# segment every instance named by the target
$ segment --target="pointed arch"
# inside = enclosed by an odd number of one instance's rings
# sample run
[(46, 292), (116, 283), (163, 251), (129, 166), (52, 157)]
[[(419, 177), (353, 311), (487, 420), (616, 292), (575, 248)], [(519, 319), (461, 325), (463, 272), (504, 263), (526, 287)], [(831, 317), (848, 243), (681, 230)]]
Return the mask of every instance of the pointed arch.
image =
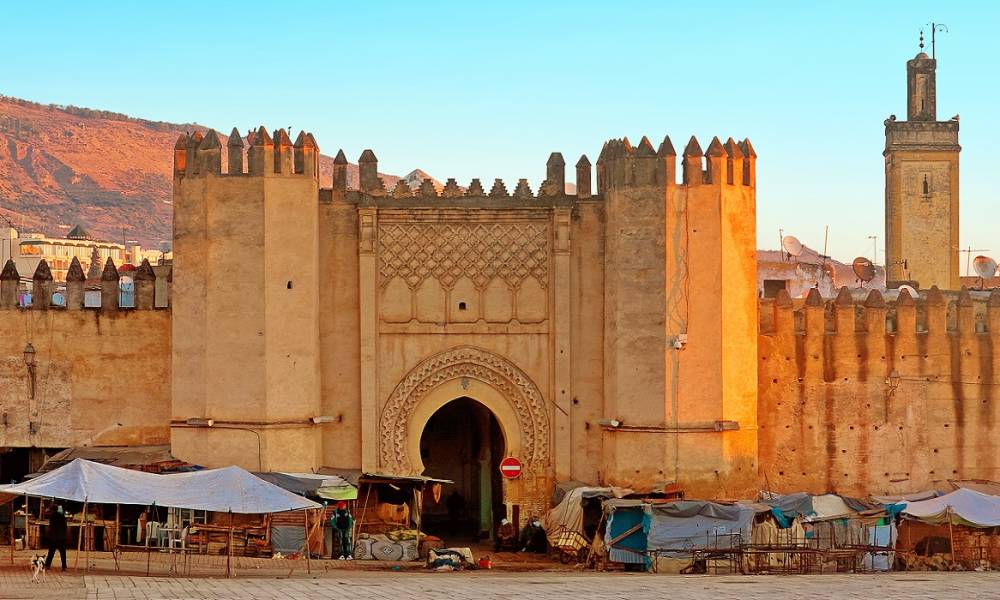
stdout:
[[(470, 346), (461, 346), (434, 355), (422, 361), (403, 378), (393, 391), (380, 414), (379, 425), (379, 461), (382, 468), (395, 473), (417, 473), (422, 463), (419, 456), (412, 456), (411, 436), (419, 439), (424, 422), (434, 407), (421, 407), (422, 402), (443, 386), (457, 382), (473, 398), (487, 405), (498, 417), (509, 440), (516, 440), (519, 457), (529, 470), (548, 467), (550, 460), (550, 433), (549, 420), (542, 394), (532, 380), (508, 359), (486, 350)], [(488, 387), (480, 397), (470, 388), (474, 381)]]

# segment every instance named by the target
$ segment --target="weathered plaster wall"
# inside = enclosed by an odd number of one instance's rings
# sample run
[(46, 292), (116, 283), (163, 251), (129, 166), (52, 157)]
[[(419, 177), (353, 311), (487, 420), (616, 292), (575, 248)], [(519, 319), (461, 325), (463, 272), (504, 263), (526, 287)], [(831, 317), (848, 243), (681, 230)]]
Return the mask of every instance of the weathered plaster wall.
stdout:
[[(163, 444), (169, 442), (170, 387), (164, 383), (170, 380), (171, 315), (169, 310), (64, 310), (0, 309), (0, 357), (0, 411), (4, 416), (4, 425), (0, 426), (0, 446), (59, 448), (88, 445), (124, 445)], [(21, 354), (29, 341), (36, 350), (36, 391), (34, 400), (29, 398), (29, 376)], [(33, 435), (28, 424), (35, 423)]]
[[(234, 464), (253, 470), (310, 470), (319, 462), (320, 430), (310, 419), (320, 415), (318, 182), (309, 146), (292, 146), (283, 130), (276, 131), (274, 140), (261, 128), (247, 154), (249, 167), (231, 162), (229, 172), (222, 173), (218, 139), (212, 131), (203, 140), (191, 138), (176, 151), (174, 189), (175, 224), (174, 249), (178, 256), (174, 270), (175, 305), (173, 362), (172, 447), (176, 457), (212, 467)], [(212, 427), (190, 425), (189, 419), (212, 420)], [(236, 133), (229, 143), (243, 145)], [(230, 152), (231, 159), (242, 158), (242, 153)]]
[[(824, 301), (816, 294), (797, 306), (786, 296), (761, 302), (762, 327), (758, 362), (760, 442), (760, 473), (772, 490), (785, 491), (835, 492), (844, 494), (899, 493), (927, 488), (950, 478), (1000, 478), (1000, 443), (994, 433), (1000, 414), (997, 389), (1000, 384), (1000, 355), (994, 350), (1000, 343), (1000, 294), (993, 292), (987, 308), (985, 294), (944, 295), (934, 289), (915, 302), (907, 294), (887, 306), (878, 292), (872, 292), (862, 306), (843, 291), (837, 301)], [(895, 369), (901, 377), (897, 388), (890, 392), (889, 376)]]

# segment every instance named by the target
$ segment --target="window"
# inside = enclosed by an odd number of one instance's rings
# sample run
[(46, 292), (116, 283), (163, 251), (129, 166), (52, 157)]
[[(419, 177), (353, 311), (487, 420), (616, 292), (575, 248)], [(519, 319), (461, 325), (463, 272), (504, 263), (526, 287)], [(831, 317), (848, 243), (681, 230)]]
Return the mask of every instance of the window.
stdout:
[(787, 280), (764, 280), (763, 285), (764, 298), (774, 298), (779, 291), (787, 289)]
[(458, 305), (459, 310), (461, 311), (465, 311), (467, 308), (466, 302), (459, 302)]
[(926, 196), (930, 195), (930, 189), (928, 175), (924, 173), (922, 185), (923, 193)]

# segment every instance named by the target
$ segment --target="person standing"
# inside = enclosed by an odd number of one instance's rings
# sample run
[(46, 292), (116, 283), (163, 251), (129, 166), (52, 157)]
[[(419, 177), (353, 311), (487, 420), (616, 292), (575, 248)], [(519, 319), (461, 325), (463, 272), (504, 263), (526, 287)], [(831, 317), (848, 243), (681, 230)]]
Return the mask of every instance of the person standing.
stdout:
[(331, 521), (336, 539), (336, 547), (340, 548), (339, 560), (353, 560), (353, 554), (351, 540), (351, 535), (353, 524), (353, 519), (345, 501), (339, 501), (336, 509), (331, 517)]
[(57, 549), (60, 554), (62, 572), (67, 570), (66, 554), (67, 542), (67, 525), (65, 516), (63, 512), (63, 507), (60, 505), (50, 507), (48, 515), (49, 524), (47, 532), (48, 538), (48, 552), (45, 564), (45, 569), (50, 570)]

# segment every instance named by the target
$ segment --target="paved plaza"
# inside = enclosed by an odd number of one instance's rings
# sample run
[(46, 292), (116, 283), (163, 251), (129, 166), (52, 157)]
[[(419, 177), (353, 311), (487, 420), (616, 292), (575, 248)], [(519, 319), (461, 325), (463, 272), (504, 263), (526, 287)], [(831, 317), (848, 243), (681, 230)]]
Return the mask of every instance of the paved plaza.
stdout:
[(865, 575), (767, 576), (663, 576), (644, 574), (520, 573), (498, 572), (453, 573), (373, 572), (344, 571), (309, 576), (298, 574), (290, 578), (269, 577), (217, 578), (180, 578), (92, 575), (83, 576), (51, 574), (45, 584), (32, 584), (27, 573), (6, 571), (0, 574), (0, 598), (49, 598), (90, 600), (219, 598), (228, 599), (435, 599), (459, 599), (478, 600), (530, 598), (534, 600), (626, 598), (630, 600), (703, 598), (741, 600), (799, 598), (874, 598), (881, 600), (900, 598), (1000, 598), (1000, 573), (910, 573)]

